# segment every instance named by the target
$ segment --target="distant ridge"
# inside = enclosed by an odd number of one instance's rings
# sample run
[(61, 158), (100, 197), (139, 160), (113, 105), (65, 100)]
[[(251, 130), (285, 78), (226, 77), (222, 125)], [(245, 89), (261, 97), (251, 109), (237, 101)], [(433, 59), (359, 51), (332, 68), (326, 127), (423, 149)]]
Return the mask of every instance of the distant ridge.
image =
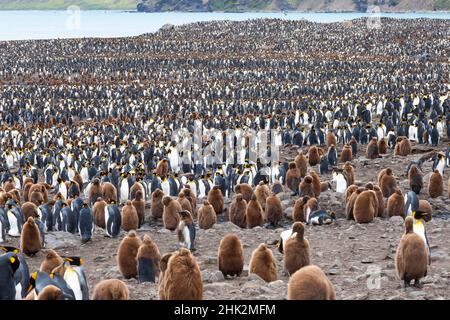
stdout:
[(367, 11), (368, 6), (374, 5), (379, 6), (381, 12), (407, 12), (416, 11), (420, 12), (429, 11), (450, 11), (450, 0), (0, 0), (0, 10), (64, 10), (73, 5), (79, 6), (83, 10), (134, 10), (151, 12), (172, 11), (221, 11), (232, 12), (255, 11), (329, 11), (333, 12), (358, 11), (363, 12)]

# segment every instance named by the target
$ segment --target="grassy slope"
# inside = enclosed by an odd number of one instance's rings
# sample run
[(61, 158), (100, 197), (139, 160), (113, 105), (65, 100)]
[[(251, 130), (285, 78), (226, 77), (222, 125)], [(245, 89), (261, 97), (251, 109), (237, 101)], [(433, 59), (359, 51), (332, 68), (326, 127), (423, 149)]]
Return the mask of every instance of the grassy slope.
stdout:
[[(300, 11), (336, 10), (341, 11), (349, 11), (354, 10), (354, 5), (352, 0), (209, 0), (212, 8), (217, 11), (224, 11), (236, 9), (236, 4), (240, 10), (250, 9), (248, 10), (275, 10), (281, 7), (288, 7)], [(33, 10), (66, 9), (71, 5), (77, 5), (83, 10), (106, 9), (122, 9), (135, 10), (136, 6), (141, 0), (0, 0), (0, 10), (20, 10), (24, 9)], [(399, 5), (393, 7), (381, 6), (381, 11), (404, 11), (417, 10), (421, 11), (428, 10), (450, 10), (450, 0), (399, 0)], [(238, 5), (244, 3), (248, 6)], [(172, 0), (171, 2), (176, 2), (176, 0)], [(164, 0), (155, 0), (158, 1), (166, 1)]]
[(141, 0), (0, 0), (0, 9), (9, 10), (55, 10), (66, 9), (72, 5), (77, 5), (83, 10), (108, 9), (114, 10), (115, 9), (136, 9), (136, 6)]

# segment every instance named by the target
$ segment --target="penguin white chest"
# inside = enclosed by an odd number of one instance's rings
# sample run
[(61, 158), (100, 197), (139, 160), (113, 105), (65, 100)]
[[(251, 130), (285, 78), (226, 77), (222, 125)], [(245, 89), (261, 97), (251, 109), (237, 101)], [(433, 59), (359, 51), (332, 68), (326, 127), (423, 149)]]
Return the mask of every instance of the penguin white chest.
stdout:
[(429, 248), (428, 243), (426, 236), (425, 226), (421, 220), (415, 220), (414, 224), (413, 225), (413, 231), (423, 239), (421, 240), (423, 240), (428, 252), (429, 252)]
[(82, 300), (82, 292), (81, 287), (78, 275), (75, 270), (68, 268), (64, 274), (64, 279), (69, 287), (71, 288), (74, 293), (76, 301), (77, 300)]
[(11, 154), (7, 156), (6, 159), (7, 164), (8, 168), (12, 168), (14, 164), (14, 159), (12, 155)]
[[(110, 230), (108, 227), (109, 223), (108, 225), (109, 218), (110, 219), (109, 215), (109, 211), (107, 207), (106, 206), (104, 210), (105, 224), (105, 230), (106, 234), (110, 236), (111, 235)], [(111, 224), (111, 231), (113, 226)]]
[(161, 182), (162, 191), (163, 191), (165, 195), (170, 195), (170, 184), (168, 180), (166, 180)]
[(10, 227), (10, 229), (8, 232), (9, 235), (13, 237), (19, 237), (20, 235), (17, 218), (11, 210), (9, 210), (7, 214), (8, 219)]
[(120, 188), (120, 202), (123, 203), (127, 201), (128, 200), (129, 190), (128, 181), (126, 180), (122, 180)]

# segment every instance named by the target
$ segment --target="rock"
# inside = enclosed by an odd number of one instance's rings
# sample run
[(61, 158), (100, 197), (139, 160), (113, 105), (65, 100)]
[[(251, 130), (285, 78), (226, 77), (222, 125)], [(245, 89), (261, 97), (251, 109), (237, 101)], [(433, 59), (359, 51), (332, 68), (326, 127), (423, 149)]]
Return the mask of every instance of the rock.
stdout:
[(279, 288), (283, 286), (284, 286), (284, 282), (281, 280), (275, 280), (277, 281), (270, 282), (268, 285), (268, 287), (273, 289), (275, 288)]
[(107, 258), (103, 256), (98, 256), (94, 257), (93, 261), (98, 262), (102, 262), (107, 261)]
[(389, 218), (389, 223), (395, 225), (403, 225), (404, 221), (402, 217), (400, 216), (391, 216), (393, 217)]
[(264, 280), (256, 274), (254, 273), (249, 273), (248, 276), (249, 281), (253, 281), (254, 283), (254, 281), (259, 282), (262, 284), (266, 283), (265, 280)]
[(415, 300), (416, 299), (424, 299), (426, 295), (426, 292), (420, 291), (411, 291), (413, 292), (409, 292), (409, 296)]
[(56, 232), (49, 232), (49, 233), (45, 235), (46, 245), (46, 249), (59, 249), (67, 247), (79, 247), (81, 243), (81, 242), (80, 238), (78, 234), (73, 234), (66, 232), (58, 231), (54, 231)]
[(327, 273), (327, 274), (332, 275), (339, 275), (340, 273), (340, 272), (337, 268), (334, 268), (330, 269)]
[(165, 228), (160, 228), (162, 229), (157, 230), (157, 233), (164, 234), (169, 234), (173, 232)]
[(364, 258), (366, 259), (361, 260), (361, 263), (366, 264), (372, 264), (374, 261), (373, 260), (369, 258)]
[(211, 283), (219, 282), (224, 281), (224, 277), (221, 271), (217, 270), (213, 271), (203, 270), (202, 273), (202, 278), (204, 282)]
[(349, 271), (355, 272), (356, 271), (361, 272), (362, 270), (363, 269), (356, 267), (358, 266), (351, 266), (349, 269)]
[(231, 283), (225, 282), (215, 282), (217, 283), (206, 284), (202, 287), (204, 287), (204, 291), (210, 291), (214, 293), (221, 293), (226, 292), (232, 289), (233, 289), (233, 285)]

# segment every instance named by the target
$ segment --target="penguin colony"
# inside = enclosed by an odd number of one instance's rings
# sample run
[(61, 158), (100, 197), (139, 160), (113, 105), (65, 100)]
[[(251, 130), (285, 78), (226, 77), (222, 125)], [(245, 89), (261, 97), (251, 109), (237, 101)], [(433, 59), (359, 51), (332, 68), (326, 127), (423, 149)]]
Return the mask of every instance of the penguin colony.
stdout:
[[(251, 256), (245, 261), (242, 239), (230, 232), (218, 243), (217, 268), (226, 277), (240, 277), (247, 261), (250, 272), (269, 282), (289, 276), (287, 299), (336, 299), (332, 283), (311, 256), (314, 245), (307, 240), (310, 226), (329, 224), (341, 217), (363, 223), (393, 216), (405, 217), (405, 231), (396, 249), (395, 264), (399, 280), (420, 286), (420, 279), (427, 275), (431, 252), (425, 225), (432, 219), (433, 208), (426, 198), (450, 197), (450, 144), (443, 144), (450, 139), (449, 66), (443, 60), (450, 41), (428, 36), (430, 25), (437, 36), (450, 28), (448, 20), (399, 20), (382, 18), (383, 36), (371, 39), (376, 42), (367, 59), (351, 58), (367, 54), (362, 38), (368, 32), (364, 18), (347, 23), (320, 24), (304, 21), (261, 20), (196, 23), (133, 38), (1, 42), (0, 54), (3, 65), (0, 75), (0, 259), (1, 299), (53, 300), (70, 299), (128, 300), (131, 292), (121, 279), (105, 279), (90, 288), (85, 272), (85, 261), (80, 257), (65, 257), (46, 247), (45, 235), (51, 232), (78, 234), (81, 246), (91, 246), (101, 233), (117, 242), (117, 266), (124, 279), (132, 278), (157, 285), (160, 299), (203, 299), (203, 279), (196, 257), (196, 233), (228, 220), (240, 228), (273, 228), (290, 226), (277, 239), (278, 249), (266, 243), (251, 248)], [(272, 146), (295, 146), (295, 157), (274, 162), (251, 160), (256, 150), (251, 138), (251, 130), (273, 131)], [(412, 160), (404, 173), (383, 167), (373, 181), (360, 182), (352, 161), (378, 161), (389, 153)], [(173, 243), (173, 251), (161, 253), (151, 234), (141, 230), (144, 225), (155, 225), (167, 230), (167, 241)], [(323, 191), (341, 194), (343, 215), (339, 217), (320, 200)], [(294, 208), (289, 222), (279, 195), (289, 192)], [(193, 130), (201, 124), (201, 140), (189, 145), (182, 134)], [(232, 151), (218, 159), (214, 150), (225, 148), (231, 134)], [(43, 258), (39, 270), (29, 270), (27, 260)], [(284, 275), (279, 274), (274, 252), (283, 255)], [(415, 146), (428, 146), (432, 151), (416, 158)], [(206, 152), (200, 158), (195, 151), (201, 146)], [(401, 187), (403, 176), (408, 180), (406, 189)], [(312, 37), (317, 34), (328, 35), (317, 40)], [(424, 166), (432, 161), (431, 172)]]

